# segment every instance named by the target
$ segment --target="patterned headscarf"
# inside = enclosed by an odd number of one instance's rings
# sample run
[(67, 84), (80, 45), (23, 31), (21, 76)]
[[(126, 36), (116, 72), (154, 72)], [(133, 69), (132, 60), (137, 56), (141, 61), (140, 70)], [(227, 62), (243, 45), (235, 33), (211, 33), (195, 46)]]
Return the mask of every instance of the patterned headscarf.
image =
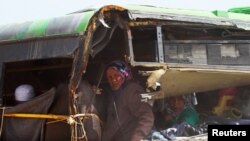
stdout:
[(118, 60), (114, 60), (116, 61), (113, 61), (107, 65), (106, 70), (111, 67), (120, 72), (126, 79), (127, 80), (128, 80), (132, 79), (132, 75), (131, 70), (127, 63), (123, 62), (125, 61)]

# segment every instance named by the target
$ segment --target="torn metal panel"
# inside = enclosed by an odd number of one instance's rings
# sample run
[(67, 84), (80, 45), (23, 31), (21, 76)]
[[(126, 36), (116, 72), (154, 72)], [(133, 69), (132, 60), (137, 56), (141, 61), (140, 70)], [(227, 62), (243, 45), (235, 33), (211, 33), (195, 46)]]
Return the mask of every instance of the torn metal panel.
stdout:
[(229, 16), (225, 17), (221, 17), (220, 15), (217, 15), (212, 11), (193, 10), (175, 9), (155, 7), (139, 6), (128, 6), (128, 8), (131, 18), (131, 20), (146, 19), (154, 19), (172, 21), (186, 22), (197, 23), (209, 24), (214, 25), (230, 27), (239, 28), (247, 30), (250, 30), (250, 28), (249, 15), (245, 14), (238, 14), (230, 12), (224, 12)]
[(105, 13), (105, 12), (113, 10), (118, 11), (122, 11), (126, 10), (126, 8), (116, 5), (107, 5), (101, 8), (100, 13)]
[(147, 88), (151, 88), (155, 90), (156, 90), (157, 86), (157, 82), (158, 83), (160, 78), (161, 78), (164, 73), (165, 75), (166, 70), (164, 69), (160, 69), (153, 71), (149, 74), (151, 75), (147, 78)]
[(247, 23), (242, 21), (236, 20), (238, 21), (233, 20), (229, 20), (223, 19), (224, 20), (217, 18), (210, 18), (198, 16), (192, 16), (188, 15), (188, 16), (183, 15), (167, 14), (166, 15), (162, 14), (156, 14), (150, 13), (152, 14), (144, 13), (135, 13), (131, 12), (132, 14), (133, 19), (154, 19), (163, 20), (174, 21), (185, 22), (200, 23), (214, 25), (221, 26), (238, 28), (248, 30), (250, 30), (250, 23)]
[(176, 21), (188, 22), (199, 23), (203, 23), (215, 25), (230, 26), (234, 26), (234, 24), (226, 21), (222, 21), (218, 19), (211, 19), (206, 17), (198, 16), (184, 15), (180, 15), (168, 13), (169, 14), (163, 13), (145, 13), (138, 11), (135, 12), (131, 11), (130, 10), (133, 19), (147, 19), (145, 18), (152, 19), (157, 19), (161, 20)]
[(92, 39), (90, 49), (91, 47), (90, 54), (93, 58), (97, 54), (103, 49), (104, 49), (109, 42), (114, 32), (117, 28), (118, 27), (122, 28), (124, 23), (124, 20), (120, 17), (118, 13), (121, 12), (123, 12), (125, 9), (121, 7), (112, 5), (110, 5), (102, 8), (97, 12), (95, 18), (99, 20), (97, 21), (96, 22), (96, 28), (92, 31), (93, 33), (93, 37)]
[(217, 71), (199, 70), (201, 71), (193, 70), (184, 70), (170, 69), (166, 71), (166, 73), (160, 78), (159, 82), (161, 83), (161, 91), (154, 96), (154, 98), (159, 98), (177, 95), (181, 95), (188, 94), (195, 92), (202, 92), (214, 90), (227, 87), (249, 85), (250, 83), (250, 72), (243, 72)]
[(104, 27), (101, 25), (98, 26), (94, 33), (92, 41), (90, 48), (91, 48), (90, 53), (91, 56), (94, 57), (95, 57), (95, 55), (99, 53), (102, 49), (104, 49), (109, 42), (111, 38), (112, 37), (115, 30), (118, 26), (118, 24), (115, 24), (110, 27), (111, 28)]
[[(78, 48), (75, 53), (72, 70), (71, 71), (71, 75), (69, 83), (69, 97), (70, 99), (69, 104), (70, 114), (78, 114), (79, 112), (77, 109), (75, 103), (76, 105), (76, 89), (78, 86), (82, 77), (82, 76), (85, 72), (87, 67), (89, 56), (90, 45), (92, 40), (93, 34), (93, 30), (94, 32), (97, 26), (96, 25), (96, 24), (98, 20), (97, 16), (93, 16), (89, 22), (89, 24), (87, 27), (84, 37), (79, 37), (79, 43)], [(75, 131), (74, 127), (72, 127), (73, 133), (77, 133), (77, 128)], [(75, 138), (71, 140), (77, 140), (77, 138)]]

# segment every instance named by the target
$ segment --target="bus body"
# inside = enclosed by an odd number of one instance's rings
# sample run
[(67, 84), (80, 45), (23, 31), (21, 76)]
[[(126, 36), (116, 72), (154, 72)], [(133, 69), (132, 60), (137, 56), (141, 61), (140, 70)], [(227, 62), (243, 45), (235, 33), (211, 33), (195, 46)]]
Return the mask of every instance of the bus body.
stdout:
[(205, 93), (229, 87), (243, 87), (247, 90), (250, 83), (250, 15), (242, 13), (236, 13), (238, 10), (224, 11), (208, 11), (162, 8), (150, 6), (130, 5), (126, 6), (111, 5), (79, 11), (64, 16), (47, 19), (2, 25), (0, 27), (0, 85), (1, 103), (2, 107), (13, 106), (14, 91), (17, 86), (23, 83), (28, 83), (33, 84), (39, 95), (62, 82), (68, 82), (69, 96), (69, 106), (70, 115), (74, 115), (79, 114), (75, 105), (75, 100), (76, 90), (79, 83), (83, 78), (88, 80), (91, 84), (101, 86), (106, 86), (107, 82), (103, 77), (103, 68), (102, 66), (113, 60), (118, 59), (126, 61), (131, 65), (134, 75), (147, 90), (147, 94), (143, 95), (144, 100), (148, 101), (176, 95), (183, 95), (193, 93)]

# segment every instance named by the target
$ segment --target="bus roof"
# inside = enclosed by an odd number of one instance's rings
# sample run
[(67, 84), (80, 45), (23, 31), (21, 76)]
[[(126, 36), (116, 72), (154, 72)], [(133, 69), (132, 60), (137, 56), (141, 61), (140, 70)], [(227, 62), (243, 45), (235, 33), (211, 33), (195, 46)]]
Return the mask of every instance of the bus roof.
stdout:
[(87, 12), (81, 13), (52, 18), (34, 21), (30, 21), (21, 23), (16, 23), (4, 25), (0, 26), (0, 42), (4, 41), (19, 40), (30, 38), (41, 37), (64, 35), (75, 34), (80, 34), (84, 32), (85, 31), (89, 21), (94, 12), (93, 11), (89, 11)]
[(242, 13), (235, 13), (235, 11), (211, 11), (193, 10), (177, 9), (149, 6), (138, 5), (118, 6), (112, 5), (114, 6), (109, 5), (107, 6), (101, 7), (84, 10), (72, 13), (71, 14), (47, 19), (17, 23), (2, 25), (0, 25), (0, 42), (21, 40), (25, 39), (45, 37), (55, 36), (62, 35), (83, 34), (86, 29), (91, 18), (97, 11), (106, 10), (127, 10), (131, 16), (131, 20), (135, 20), (138, 18), (148, 18), (166, 20), (182, 21), (191, 22), (206, 23), (225, 26), (231, 26), (244, 29), (246, 30), (250, 30), (250, 15)]
[(238, 7), (236, 8), (232, 8), (227, 11), (231, 12), (238, 13), (250, 14), (250, 7)]

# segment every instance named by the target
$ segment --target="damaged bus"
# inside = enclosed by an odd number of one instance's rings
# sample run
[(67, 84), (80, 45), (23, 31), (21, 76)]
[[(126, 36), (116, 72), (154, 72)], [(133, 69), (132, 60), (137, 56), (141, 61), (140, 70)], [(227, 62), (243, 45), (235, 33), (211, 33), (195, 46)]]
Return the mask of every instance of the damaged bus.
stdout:
[[(20, 23), (9, 24), (0, 26), (0, 85), (1, 115), (1, 137), (2, 141), (21, 140), (60, 140), (75, 141), (86, 140), (86, 136), (89, 132), (85, 131), (84, 122), (87, 117), (93, 117), (101, 121), (105, 115), (102, 105), (97, 107), (98, 114), (80, 112), (77, 90), (82, 79), (88, 80), (89, 84), (105, 89), (108, 80), (103, 79), (103, 68), (108, 62), (118, 59), (126, 61), (132, 68), (133, 76), (140, 81), (148, 93), (142, 94), (142, 100), (149, 102), (153, 105), (154, 101), (167, 98), (172, 96), (192, 94), (197, 101), (195, 107), (199, 113), (200, 117), (205, 123), (209, 117), (213, 117), (213, 123), (222, 124), (233, 124), (237, 122), (241, 124), (250, 124), (250, 94), (250, 16), (246, 10), (232, 9), (228, 11), (207, 11), (163, 8), (150, 6), (131, 5), (127, 6), (108, 5), (98, 8), (92, 8), (71, 13), (64, 16)], [(26, 103), (16, 106), (14, 96), (15, 88), (21, 84), (30, 84), (34, 86), (36, 98)], [(95, 98), (97, 103), (102, 103), (106, 98), (97, 94)], [(66, 83), (64, 89), (58, 92), (58, 84)], [(218, 120), (228, 116), (231, 120)], [(156, 122), (162, 122), (158, 118), (156, 113)], [(189, 140), (194, 140), (191, 135)], [(102, 135), (97, 131), (98, 136)], [(230, 89), (229, 93), (226, 89)]]

